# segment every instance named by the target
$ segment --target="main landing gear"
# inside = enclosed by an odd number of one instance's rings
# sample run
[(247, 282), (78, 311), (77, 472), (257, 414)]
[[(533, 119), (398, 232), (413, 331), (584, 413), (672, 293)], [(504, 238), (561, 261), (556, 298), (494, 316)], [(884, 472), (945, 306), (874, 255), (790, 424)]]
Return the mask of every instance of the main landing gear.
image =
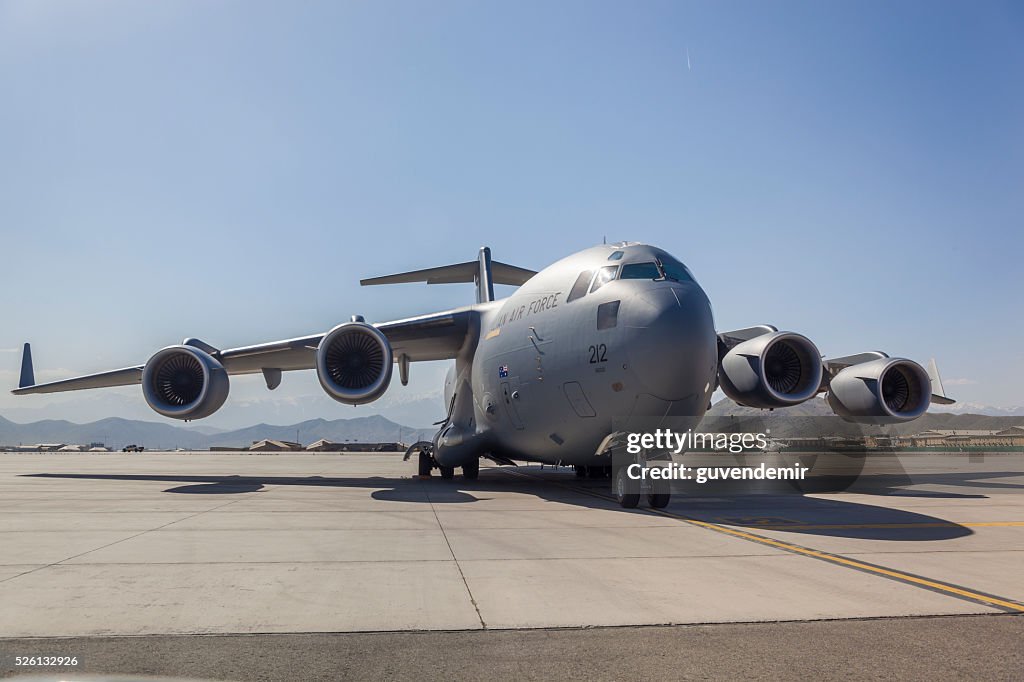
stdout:
[(671, 499), (670, 482), (662, 480), (647, 480), (643, 482), (635, 480), (629, 478), (626, 466), (619, 466), (615, 472), (613, 482), (613, 492), (617, 501), (621, 507), (629, 509), (636, 508), (639, 504), (642, 493), (646, 494), (648, 504), (651, 508), (660, 509), (667, 507)]
[(594, 478), (598, 479), (603, 478), (611, 478), (612, 468), (608, 466), (596, 466), (574, 465), (574, 471), (577, 478)]
[[(410, 446), (405, 453), (404, 460), (408, 460), (415, 454), (418, 460), (418, 476), (422, 479), (431, 478), (433, 468), (439, 469), (442, 480), (453, 480), (455, 475), (455, 467), (443, 466), (433, 457), (433, 444), (429, 441), (420, 441)], [(478, 480), (480, 464), (479, 459), (474, 460), (462, 466), (463, 479), (468, 480)]]
[(646, 497), (649, 507), (656, 509), (661, 509), (667, 507), (671, 498), (671, 491), (668, 481), (646, 479), (642, 481), (629, 479), (626, 467), (574, 465), (574, 473), (577, 478), (612, 479), (612, 488), (616, 499), (623, 508), (633, 509), (638, 506), (642, 497)]

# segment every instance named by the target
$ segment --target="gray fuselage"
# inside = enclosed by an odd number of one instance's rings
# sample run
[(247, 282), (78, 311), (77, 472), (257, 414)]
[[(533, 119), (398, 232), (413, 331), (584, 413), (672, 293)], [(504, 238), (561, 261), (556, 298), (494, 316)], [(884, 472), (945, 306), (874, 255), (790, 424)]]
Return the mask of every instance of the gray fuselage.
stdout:
[(607, 463), (598, 449), (620, 419), (634, 417), (692, 417), (695, 423), (704, 415), (714, 388), (717, 368), (717, 341), (709, 299), (686, 268), (665, 251), (645, 244), (599, 245), (568, 257), (537, 273), (509, 298), (478, 305), (478, 328), (446, 379), (445, 394), (451, 417), (435, 439), (435, 458), (444, 465), (457, 466), (486, 452), (510, 459), (560, 464), (593, 465)]

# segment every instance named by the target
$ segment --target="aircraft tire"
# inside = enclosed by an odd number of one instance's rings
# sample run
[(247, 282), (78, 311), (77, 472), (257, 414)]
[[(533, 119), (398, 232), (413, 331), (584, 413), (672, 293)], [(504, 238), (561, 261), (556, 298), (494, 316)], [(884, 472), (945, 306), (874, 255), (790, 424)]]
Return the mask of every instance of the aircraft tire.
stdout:
[(477, 480), (479, 476), (480, 462), (479, 458), (472, 461), (473, 462), (467, 464), (462, 467), (463, 478), (466, 480)]
[(651, 508), (658, 509), (665, 508), (669, 504), (671, 497), (671, 488), (669, 482), (664, 480), (653, 480), (652, 485), (651, 492), (648, 493), (648, 503)]
[(418, 474), (422, 477), (430, 477), (433, 466), (432, 458), (430, 454), (422, 450), (421, 450), (418, 457)]
[(667, 507), (671, 499), (671, 493), (652, 493), (648, 495), (648, 502), (650, 507), (656, 509), (662, 509)]
[(627, 468), (623, 466), (618, 468), (614, 480), (614, 492), (616, 499), (622, 508), (631, 509), (638, 507), (640, 499), (640, 493), (629, 493), (625, 491), (629, 488), (629, 481), (627, 473)]
[(450, 480), (454, 479), (455, 472), (455, 468), (453, 467), (440, 466), (441, 478), (444, 480)]
[(587, 473), (587, 467), (583, 465), (574, 465), (574, 470), (576, 478), (582, 478), (586, 477)]

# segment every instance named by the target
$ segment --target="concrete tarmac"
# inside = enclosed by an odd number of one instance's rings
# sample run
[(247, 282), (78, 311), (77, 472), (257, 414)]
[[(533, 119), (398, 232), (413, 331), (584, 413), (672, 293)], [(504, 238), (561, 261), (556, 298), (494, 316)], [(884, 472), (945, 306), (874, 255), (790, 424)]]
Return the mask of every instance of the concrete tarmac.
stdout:
[[(41, 638), (89, 648), (119, 636), (148, 636), (122, 655), (151, 646), (187, 647), (252, 646), (254, 635), (302, 635), (294, 647), (317, 646), (312, 633), (394, 632), (369, 642), (437, 642), (438, 660), (459, 641), (483, 650), (519, 641), (541, 651), (585, 647), (585, 633), (553, 629), (610, 626), (618, 638), (698, 637), (691, 628), (621, 627), (748, 622), (750, 643), (779, 636), (782, 621), (894, 618), (893, 624), (864, 626), (862, 619), (835, 626), (847, 641), (858, 642), (863, 628), (899, 628), (908, 642), (955, 636), (974, 627), (992, 631), (992, 655), (1005, 637), (1019, 636), (1019, 618), (920, 618), (1024, 613), (1024, 463), (1020, 455), (948, 458), (920, 456), (877, 485), (837, 494), (675, 497), (666, 513), (619, 509), (601, 481), (579, 481), (565, 470), (484, 468), (477, 482), (414, 479), (415, 464), (393, 454), (54, 453), (42, 454), (0, 453), (0, 633), (0, 655)], [(110, 647), (92, 659), (125, 671)], [(217, 679), (232, 679), (230, 670), (210, 664), (209, 668)], [(257, 679), (280, 679), (269, 666)], [(175, 635), (246, 635), (242, 637), (184, 637)], [(370, 677), (379, 663), (363, 660)], [(720, 677), (697, 666), (691, 674)]]

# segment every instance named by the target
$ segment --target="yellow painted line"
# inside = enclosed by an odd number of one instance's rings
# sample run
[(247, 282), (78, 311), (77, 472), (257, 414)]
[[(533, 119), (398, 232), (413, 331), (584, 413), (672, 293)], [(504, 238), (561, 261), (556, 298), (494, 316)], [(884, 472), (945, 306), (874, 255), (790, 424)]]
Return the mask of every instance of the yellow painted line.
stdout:
[(740, 525), (761, 530), (830, 530), (853, 529), (901, 529), (934, 528), (969, 527), (1024, 527), (1024, 522), (980, 522), (974, 523), (936, 522), (902, 523), (854, 524), (745, 524), (723, 521), (722, 525)]
[(652, 512), (687, 522), (691, 524), (742, 538), (751, 541), (830, 562), (889, 577), (905, 582), (918, 584), (940, 592), (950, 593), (973, 600), (1024, 613), (1024, 604), (1005, 600), (938, 582), (933, 581), (910, 574), (865, 563), (838, 555), (821, 552), (790, 543), (760, 536), (719, 525), (688, 518), (673, 513), (660, 510), (651, 510)]
[[(658, 509), (646, 509), (647, 512), (683, 521), (689, 524), (804, 556), (894, 579), (901, 582), (915, 584), (937, 592), (952, 595), (1015, 612), (1024, 613), (1024, 604), (981, 593), (896, 570), (862, 562), (839, 555), (822, 552), (791, 543), (753, 534), (718, 524), (695, 519)], [(613, 496), (542, 479), (518, 472), (507, 471), (506, 473), (530, 478), (609, 501), (616, 501)]]

